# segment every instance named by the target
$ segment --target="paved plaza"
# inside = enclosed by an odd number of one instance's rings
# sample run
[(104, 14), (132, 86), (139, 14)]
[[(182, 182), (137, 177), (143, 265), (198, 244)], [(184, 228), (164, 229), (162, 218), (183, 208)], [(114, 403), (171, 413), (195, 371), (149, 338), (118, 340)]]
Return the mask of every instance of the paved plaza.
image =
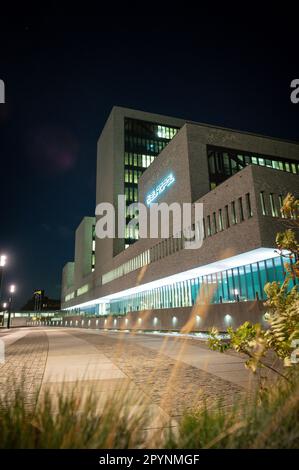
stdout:
[(70, 394), (75, 385), (80, 396), (92, 390), (96, 395), (98, 411), (102, 410), (109, 399), (118, 394), (135, 413), (146, 406), (152, 417), (151, 427), (162, 427), (177, 422), (184, 411), (200, 407), (205, 403), (209, 406), (219, 405), (225, 408), (230, 407), (237, 398), (241, 398), (252, 392), (254, 385), (252, 374), (245, 369), (243, 358), (235, 354), (223, 354), (209, 350), (202, 341), (156, 335), (136, 334), (72, 328), (24, 328), (0, 331), (0, 337), (5, 343), (5, 362), (0, 365), (0, 394), (19, 383), (23, 386), (28, 406), (34, 406), (47, 391), (55, 402), (58, 392), (62, 390), (64, 394)]

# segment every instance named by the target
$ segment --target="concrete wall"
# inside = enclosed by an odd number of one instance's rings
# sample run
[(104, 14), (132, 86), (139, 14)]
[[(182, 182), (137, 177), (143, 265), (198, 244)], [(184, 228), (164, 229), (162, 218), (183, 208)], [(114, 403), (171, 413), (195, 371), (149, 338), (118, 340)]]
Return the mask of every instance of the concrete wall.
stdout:
[(75, 263), (73, 262), (70, 262), (66, 263), (63, 269), (62, 276), (61, 300), (62, 303), (66, 302), (65, 301), (65, 296), (69, 294), (74, 291), (74, 273)]
[(66, 316), (61, 325), (60, 322), (55, 326), (65, 326), (106, 329), (133, 330), (174, 331), (188, 332), (197, 331), (208, 331), (212, 326), (216, 327), (221, 331), (225, 331), (230, 326), (235, 328), (247, 321), (254, 323), (259, 322), (266, 326), (263, 316), (265, 311), (262, 301), (250, 301), (248, 302), (227, 303), (210, 305), (200, 305), (192, 307), (186, 307), (170, 309), (148, 310), (140, 312), (131, 312), (123, 316), (94, 317), (90, 318), (86, 316)]
[(95, 217), (84, 217), (76, 231), (75, 242), (75, 262), (74, 279), (75, 287), (77, 288), (83, 285), (86, 276), (91, 273), (92, 259), (92, 228), (95, 223)]
[[(87, 284), (89, 287), (89, 296), (94, 290), (94, 279), (92, 271), (91, 273), (92, 261), (92, 227), (95, 222), (95, 217), (84, 217), (81, 222), (76, 231), (75, 240), (75, 261), (67, 263), (63, 268), (62, 281), (62, 295), (61, 300), (62, 304), (62, 308), (70, 302), (78, 301), (76, 297), (76, 293), (79, 288)], [(65, 302), (65, 296), (73, 292), (75, 297), (74, 297), (73, 301)]]

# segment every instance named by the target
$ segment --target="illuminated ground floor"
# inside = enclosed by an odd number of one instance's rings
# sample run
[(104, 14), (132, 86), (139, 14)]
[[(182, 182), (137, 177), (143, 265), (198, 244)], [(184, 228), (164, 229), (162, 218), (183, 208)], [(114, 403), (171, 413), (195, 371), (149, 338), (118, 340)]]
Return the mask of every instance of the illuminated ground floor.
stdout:
[(175, 316), (180, 309), (192, 309), (194, 305), (214, 305), (214, 307), (223, 305), (242, 304), (248, 308), (249, 303), (266, 300), (264, 288), (265, 284), (272, 281), (283, 282), (285, 274), (284, 261), (293, 262), (290, 258), (282, 258), (272, 249), (259, 249), (249, 252), (174, 275), (116, 293), (95, 300), (91, 300), (68, 310), (68, 314), (102, 316), (126, 316), (134, 311), (137, 315), (147, 311), (158, 312), (171, 311)]

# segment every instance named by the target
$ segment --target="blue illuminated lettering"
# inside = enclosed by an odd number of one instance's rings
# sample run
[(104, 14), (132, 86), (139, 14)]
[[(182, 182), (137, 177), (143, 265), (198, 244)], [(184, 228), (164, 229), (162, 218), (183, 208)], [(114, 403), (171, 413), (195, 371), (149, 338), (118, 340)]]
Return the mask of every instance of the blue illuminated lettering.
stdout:
[(148, 194), (146, 198), (146, 202), (148, 206), (161, 194), (165, 191), (166, 187), (167, 188), (175, 182), (175, 178), (173, 174), (171, 173), (166, 177)]

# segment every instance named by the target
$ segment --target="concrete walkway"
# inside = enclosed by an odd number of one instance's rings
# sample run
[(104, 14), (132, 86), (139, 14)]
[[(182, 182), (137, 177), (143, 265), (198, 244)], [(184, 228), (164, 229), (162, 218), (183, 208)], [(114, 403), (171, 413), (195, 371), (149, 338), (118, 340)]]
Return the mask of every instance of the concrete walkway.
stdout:
[(173, 359), (181, 361), (192, 366), (210, 373), (218, 377), (231, 382), (246, 389), (250, 389), (255, 385), (256, 380), (251, 372), (244, 367), (245, 359), (235, 355), (225, 354), (210, 350), (203, 346), (198, 339), (198, 344), (194, 344), (195, 340), (191, 341), (188, 339), (178, 339), (167, 336), (149, 335), (136, 335), (127, 337), (127, 341), (132, 341), (143, 346), (160, 352)]
[(4, 342), (5, 348), (27, 335), (30, 331), (27, 327), (22, 329), (14, 330), (15, 329), (4, 330), (0, 332), (0, 340)]
[(237, 398), (246, 399), (254, 384), (251, 373), (244, 368), (244, 358), (236, 355), (222, 354), (210, 350), (199, 341), (155, 335), (135, 334), (76, 328), (49, 328), (37, 327), (1, 332), (0, 337), (4, 341), (7, 354), (6, 362), (0, 366), (0, 392), (4, 394), (7, 389), (10, 377), (15, 373), (22, 381), (22, 372), (25, 371), (25, 388), (30, 406), (34, 406), (35, 390), (39, 390), (40, 404), (45, 394), (49, 394), (53, 403), (52, 413), (56, 414), (60, 413), (61, 401), (58, 396), (78, 398), (78, 412), (83, 411), (91, 392), (96, 400), (93, 412), (99, 413), (112, 403), (120, 403), (125, 406), (130, 415), (138, 415), (142, 417), (146, 411), (150, 418), (144, 430), (148, 432), (175, 426), (185, 412), (205, 405), (213, 407), (219, 403), (225, 409), (230, 408)]
[(150, 424), (143, 429), (157, 429), (176, 425), (166, 413), (157, 405), (150, 402), (150, 398), (137, 387), (135, 383), (125, 374), (104, 354), (84, 340), (72, 335), (73, 330), (47, 329), (47, 333), (49, 344), (48, 356), (39, 397), (41, 401), (45, 393), (50, 394), (54, 407), (54, 412), (59, 413), (59, 395), (66, 397), (74, 394), (80, 398), (78, 409), (79, 413), (84, 409), (91, 392), (96, 400), (96, 408), (95, 413), (101, 413), (110, 402), (120, 403), (125, 406), (128, 413), (133, 416), (142, 416), (146, 407), (147, 413), (151, 416)]

